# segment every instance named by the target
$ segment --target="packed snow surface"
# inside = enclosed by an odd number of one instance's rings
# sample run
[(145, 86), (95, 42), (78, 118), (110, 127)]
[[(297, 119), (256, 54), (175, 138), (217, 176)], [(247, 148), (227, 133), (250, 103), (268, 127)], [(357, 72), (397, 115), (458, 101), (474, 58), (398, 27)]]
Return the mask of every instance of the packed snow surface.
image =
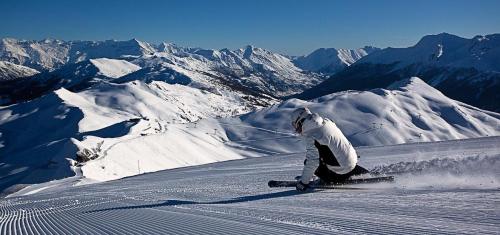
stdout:
[[(298, 193), (292, 188), (267, 188), (268, 180), (290, 180), (301, 172), (304, 153), (276, 153), (266, 157), (246, 159), (156, 172), (114, 181), (89, 185), (68, 186), (71, 182), (52, 182), (0, 200), (0, 230), (2, 234), (39, 233), (62, 234), (103, 234), (107, 233), (136, 234), (322, 234), (330, 233), (337, 234), (497, 234), (500, 223), (498, 216), (500, 201), (500, 139), (496, 137), (455, 141), (358, 148), (361, 157), (360, 164), (370, 169), (394, 169), (394, 165), (401, 165), (395, 182), (366, 185), (340, 186), (336, 189), (316, 190), (310, 193)], [(415, 172), (419, 164), (426, 167)]]

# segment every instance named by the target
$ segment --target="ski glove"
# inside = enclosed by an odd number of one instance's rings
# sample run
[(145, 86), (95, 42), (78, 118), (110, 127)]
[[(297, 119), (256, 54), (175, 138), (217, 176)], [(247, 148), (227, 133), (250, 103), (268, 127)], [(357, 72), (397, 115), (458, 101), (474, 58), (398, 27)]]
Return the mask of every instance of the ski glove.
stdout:
[(310, 188), (309, 184), (305, 184), (303, 183), (299, 180), (298, 182), (297, 180), (296, 189), (297, 191), (302, 192), (303, 192), (309, 189)]

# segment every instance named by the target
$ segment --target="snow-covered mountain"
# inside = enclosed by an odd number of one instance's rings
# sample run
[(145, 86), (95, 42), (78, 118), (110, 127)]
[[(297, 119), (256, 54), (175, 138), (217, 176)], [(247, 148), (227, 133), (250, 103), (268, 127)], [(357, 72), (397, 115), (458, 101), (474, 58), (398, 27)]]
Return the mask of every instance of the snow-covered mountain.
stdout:
[[(281, 97), (299, 93), (308, 88), (312, 87), (325, 79), (325, 76), (303, 70), (295, 66), (288, 57), (259, 48), (251, 46), (235, 50), (222, 49), (218, 50), (182, 47), (169, 43), (163, 43), (159, 45), (153, 45), (133, 39), (129, 41), (63, 41), (57, 40), (29, 41), (10, 39), (3, 39), (0, 45), (0, 60), (7, 61), (38, 69), (43, 72), (39, 75), (24, 80), (20, 82), (0, 84), (0, 88), (7, 92), (2, 94), (3, 104), (7, 104), (12, 101), (28, 100), (62, 87), (72, 90), (88, 87), (88, 83), (81, 86), (76, 84), (85, 81), (96, 72), (93, 60), (116, 59), (128, 61), (144, 69), (142, 69), (116, 81), (119, 82), (137, 80), (152, 81), (156, 80), (182, 84), (215, 92), (222, 87), (232, 89), (254, 96), (266, 96)], [(14, 92), (8, 92), (11, 87), (15, 87)], [(119, 78), (115, 74), (111, 78)]]
[(500, 92), (500, 39), (500, 34), (495, 34), (484, 36), (477, 36), (471, 39), (467, 39), (444, 33), (442, 34), (425, 36), (415, 46), (407, 48), (389, 48), (374, 52), (358, 61), (344, 70), (334, 75), (319, 85), (304, 92), (297, 97), (305, 99), (314, 98), (334, 92), (352, 89), (360, 90), (386, 87), (393, 82), (406, 77), (415, 76), (419, 77), (451, 98), (485, 109), (500, 112)]
[(19, 78), (28, 77), (39, 73), (37, 70), (27, 67), (20, 65), (15, 64), (5, 61), (0, 61), (0, 81), (12, 80), (15, 79)]
[[(278, 97), (286, 96), (300, 92), (321, 82), (325, 77), (308, 72), (296, 67), (289, 58), (263, 49), (250, 46), (232, 51), (227, 49), (217, 50), (211, 50), (195, 48), (183, 48), (170, 44), (162, 44), (162, 52), (157, 53), (152, 56), (144, 56), (133, 61), (135, 63), (144, 67), (144, 71), (137, 71), (138, 76), (131, 74), (137, 78), (146, 74), (151, 79), (165, 80), (165, 74), (156, 72), (165, 70), (174, 72), (168, 72), (167, 75), (169, 81), (179, 80), (173, 74), (177, 73), (182, 74), (190, 78), (193, 82), (200, 83), (222, 83), (237, 89), (243, 89)], [(183, 75), (180, 80), (186, 80)], [(153, 71), (151, 67), (155, 68)]]
[(36, 69), (40, 71), (45, 70), (49, 70), (60, 67), (66, 63), (68, 59), (69, 48), (69, 44), (63, 41), (46, 39), (41, 41), (36, 41), (18, 40), (10, 38), (5, 38), (0, 41), (0, 61), (6, 61)]
[(377, 52), (368, 57), (361, 59), (358, 63), (385, 64), (391, 64), (398, 63), (397, 68), (400, 69), (415, 64), (420, 64), (421, 66), (438, 67), (463, 68), (473, 68), (479, 71), (490, 72), (500, 72), (500, 34), (495, 34), (483, 36), (477, 36), (471, 39), (464, 38), (450, 34), (444, 33), (425, 36), (415, 45), (408, 48), (388, 48)]
[(363, 57), (381, 49), (375, 47), (365, 46), (367, 47), (356, 49), (345, 49), (325, 48), (321, 48), (314, 51), (310, 54), (306, 56), (301, 56), (293, 59), (293, 63), (298, 67), (302, 69), (307, 71), (311, 71), (328, 74), (334, 74), (344, 69), (357, 61)]
[(156, 52), (154, 47), (147, 43), (134, 39), (127, 41), (117, 41), (113, 40), (99, 41), (67, 41), (47, 39), (39, 41), (29, 40), (19, 40), (7, 38), (0, 41), (0, 61), (6, 61), (36, 69), (40, 71), (51, 71), (59, 68), (68, 63), (77, 63), (86, 60), (98, 58), (107, 58), (118, 59), (130, 56), (136, 57)]
[(160, 81), (146, 83), (139, 81), (125, 82), (121, 84), (103, 83), (79, 92), (72, 92), (63, 88), (38, 99), (0, 108), (0, 153), (1, 159), (0, 172), (4, 172), (1, 183), (2, 189), (22, 184), (36, 183), (80, 174), (90, 179), (99, 181), (115, 179), (146, 172), (253, 156), (261, 156), (277, 152), (298, 152), (303, 147), (290, 129), (289, 113), (299, 106), (306, 106), (335, 121), (355, 146), (407, 143), (500, 135), (500, 115), (478, 109), (450, 99), (416, 77), (393, 85), (390, 90), (354, 91), (335, 93), (309, 102), (295, 99), (235, 118), (208, 119), (192, 122), (202, 118), (231, 116), (248, 112), (257, 106), (252, 100), (247, 100), (246, 96), (231, 92), (220, 95), (183, 85), (173, 85)]
[(43, 73), (30, 79), (42, 83), (52, 83), (52, 81), (62, 84), (56, 89), (63, 86), (71, 90), (78, 90), (89, 86), (86, 84), (96, 83), (101, 80), (111, 80), (123, 76), (141, 69), (141, 67), (124, 60), (102, 58), (100, 59), (92, 59), (83, 61), (73, 64), (69, 64), (64, 66), (60, 69), (50, 72)]

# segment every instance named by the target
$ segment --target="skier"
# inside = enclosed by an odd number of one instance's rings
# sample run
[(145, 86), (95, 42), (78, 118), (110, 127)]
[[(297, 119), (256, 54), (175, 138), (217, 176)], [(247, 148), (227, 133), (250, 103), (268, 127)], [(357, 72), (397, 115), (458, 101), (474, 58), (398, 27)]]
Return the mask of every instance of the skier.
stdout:
[(296, 185), (297, 191), (306, 191), (309, 187), (309, 183), (314, 175), (318, 176), (322, 182), (327, 183), (342, 182), (354, 175), (369, 173), (369, 171), (357, 165), (358, 156), (354, 148), (334, 122), (326, 118), (323, 118), (315, 113), (311, 113), (308, 108), (297, 108), (292, 114), (292, 124), (296, 132), (306, 138), (306, 157), (302, 174)]

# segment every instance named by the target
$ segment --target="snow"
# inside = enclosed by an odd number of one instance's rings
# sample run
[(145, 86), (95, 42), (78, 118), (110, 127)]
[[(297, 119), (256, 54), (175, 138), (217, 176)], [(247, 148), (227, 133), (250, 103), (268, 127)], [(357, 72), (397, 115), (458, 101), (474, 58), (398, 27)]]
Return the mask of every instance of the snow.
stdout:
[[(2, 234), (27, 233), (68, 233), (72, 234), (89, 233), (142, 233), (155, 234), (162, 233), (187, 234), (196, 233), (295, 234), (423, 234), (496, 234), (498, 230), (498, 209), (500, 180), (498, 169), (500, 153), (498, 136), (486, 138), (455, 141), (360, 148), (360, 163), (369, 168), (382, 165), (387, 166), (401, 162), (412, 162), (431, 161), (454, 162), (445, 158), (452, 158), (461, 164), (470, 160), (480, 171), (473, 175), (462, 172), (443, 172), (448, 178), (428, 172), (418, 173), (404, 172), (396, 176), (396, 182), (392, 184), (380, 184), (345, 186), (330, 190), (317, 190), (312, 193), (297, 193), (293, 188), (267, 188), (267, 181), (271, 179), (291, 179), (300, 173), (304, 156), (300, 153), (278, 154), (264, 158), (252, 158), (156, 172), (104, 183), (69, 187), (63, 184), (55, 184), (34, 194), (0, 199), (0, 230)], [(430, 169), (439, 172), (438, 165), (429, 165)]]
[(7, 38), (0, 41), (0, 60), (7, 61), (17, 64), (29, 67), (42, 71), (53, 71), (67, 64), (76, 63), (95, 58), (105, 58), (118, 59), (129, 56), (137, 57), (154, 53), (155, 51), (154, 47), (147, 43), (134, 39), (127, 41), (117, 41), (113, 40), (99, 41), (67, 41), (47, 39), (39, 41), (29, 40), (19, 40)]
[(0, 61), (0, 81), (4, 81), (18, 79), (16, 78), (28, 77), (39, 73), (37, 70), (27, 67), (15, 64), (5, 61)]
[[(105, 58), (86, 60), (73, 64), (67, 64), (54, 71), (41, 73), (30, 78), (25, 84), (21, 83), (17, 88), (20, 89), (24, 89), (24, 92), (31, 92), (34, 87), (39, 87), (47, 93), (54, 91), (60, 88), (64, 88), (75, 91), (82, 90), (96, 84), (103, 82), (107, 82), (119, 77), (121, 77), (140, 69), (141, 67), (124, 60), (111, 59)], [(45, 93), (41, 91), (39, 95), (43, 95)]]
[(500, 34), (494, 34), (483, 36), (477, 36), (471, 39), (462, 38), (457, 36), (445, 33), (435, 35), (429, 35), (424, 37), (414, 46), (407, 48), (387, 48), (374, 53), (359, 60), (359, 63), (388, 64), (397, 63), (399, 68), (403, 68), (409, 65), (415, 64), (438, 67), (465, 68), (474, 68), (480, 71), (489, 72), (500, 72), (500, 56)]
[(379, 48), (371, 47), (363, 47), (365, 48), (353, 49), (345, 49), (325, 48), (321, 48), (314, 51), (310, 54), (306, 56), (297, 57), (292, 61), (295, 65), (304, 70), (325, 73), (329, 74), (333, 74), (340, 71), (354, 63), (358, 60), (367, 55), (375, 51), (380, 50)]
[(243, 157), (228, 148), (221, 142), (225, 136), (220, 136), (211, 128), (207, 130), (213, 132), (197, 131), (188, 132), (184, 129), (173, 126), (168, 126), (166, 132), (160, 135), (151, 135), (132, 138), (118, 142), (108, 148), (103, 156), (96, 160), (89, 162), (82, 167), (83, 175), (87, 178), (102, 181), (112, 180), (142, 173), (174, 168), (197, 165), (229, 160), (240, 159)]
[(99, 58), (101, 59), (91, 59), (90, 62), (96, 66), (99, 70), (101, 74), (107, 77), (114, 78), (118, 78), (141, 69), (141, 67), (124, 60), (120, 60), (104, 58)]
[[(500, 136), (500, 121), (500, 114), (479, 109), (451, 99), (416, 77), (401, 80), (384, 89), (338, 92), (307, 101), (292, 99), (277, 104), (273, 98), (293, 94), (320, 82), (326, 77), (304, 70), (316, 70), (323, 73), (373, 58), (382, 63), (423, 61), (431, 65), (473, 66), (478, 69), (497, 71), (497, 35), (463, 39), (450, 35), (425, 36), (415, 47), (404, 49), (387, 49), (380, 51), (370, 47), (354, 50), (321, 49), (302, 59), (311, 62), (311, 68), (297, 67), (297, 60), (253, 46), (230, 51), (180, 47), (169, 42), (156, 46), (135, 39), (128, 41), (24, 41), (4, 38), (0, 45), (0, 61), (0, 68), (14, 69), (16, 74), (35, 73), (20, 64), (46, 71), (36, 77), (37, 81), (55, 84), (46, 95), (0, 108), (0, 189), (7, 198), (0, 200), (0, 234), (37, 233), (151, 233), (301, 233), (381, 233), (385, 234), (432, 233), (497, 233), (500, 180)], [(334, 121), (357, 149), (361, 165), (383, 174), (396, 175), (396, 183), (348, 186), (312, 193), (300, 194), (291, 189), (270, 189), (265, 186), (269, 179), (289, 180), (300, 174), (304, 157), (304, 142), (290, 129), (290, 111), (304, 106)]]
[(0, 47), (0, 60), (7, 61), (17, 64), (30, 67), (39, 70), (39, 71), (46, 70), (63, 65), (66, 61), (66, 56), (69, 51), (69, 47), (61, 41), (57, 40), (31, 41), (26, 41), (7, 38), (1, 40)]
[[(109, 146), (101, 160), (88, 164), (82, 168), (84, 175), (95, 180), (109, 180), (137, 174), (136, 162), (140, 161), (142, 172), (147, 172), (233, 159), (238, 159), (242, 156), (260, 156), (280, 152), (291, 152), (302, 146), (295, 146), (298, 140), (291, 132), (289, 125), (289, 114), (296, 107), (305, 106), (335, 121), (355, 146), (367, 146), (429, 141), (433, 141), (499, 135), (500, 118), (498, 114), (478, 110), (449, 99), (417, 78), (412, 78), (393, 85), (394, 90), (378, 90), (366, 92), (352, 92), (335, 94), (308, 102), (297, 100), (290, 100), (284, 103), (236, 118), (228, 118), (220, 120), (204, 120), (188, 126), (167, 125), (159, 134), (121, 140), (115, 144)], [(200, 144), (214, 139), (231, 146), (239, 151), (233, 152), (217, 141), (207, 145)], [(245, 139), (270, 139), (267, 143), (258, 143), (246, 142)], [(113, 169), (103, 170), (99, 166), (113, 166)], [(199, 152), (214, 153), (204, 157), (200, 156)], [(184, 156), (181, 161), (172, 157), (180, 154)], [(89, 165), (92, 166), (92, 173), (88, 173)], [(277, 133), (281, 133), (279, 139), (274, 138)], [(127, 156), (127, 163), (123, 163), (124, 156)], [(155, 114), (149, 116), (160, 117), (163, 115)], [(186, 146), (181, 149), (171, 146)], [(370, 105), (360, 106), (369, 103), (365, 100), (370, 100)], [(335, 112), (341, 108), (343, 112)], [(161, 123), (156, 124), (161, 129)], [(166, 142), (172, 143), (165, 146)]]
[(500, 118), (499, 114), (478, 109), (451, 99), (447, 97), (418, 78), (414, 77), (397, 82), (387, 89), (376, 89), (368, 91), (349, 91), (334, 93), (309, 101), (304, 101), (296, 99), (289, 100), (282, 103), (242, 117), (242, 122), (267, 129), (277, 129), (282, 130), (290, 128), (289, 115), (295, 108), (304, 106), (334, 121), (353, 144), (357, 146), (397, 144), (402, 143), (445, 140), (487, 136), (495, 136), (500, 134)]
[(437, 47), (438, 45), (438, 52), (436, 58), (440, 58), (443, 54), (443, 48), (442, 44), (438, 44)]
[[(194, 87), (214, 88), (214, 84), (220, 84), (237, 89), (244, 89), (277, 97), (286, 96), (300, 92), (317, 84), (327, 77), (302, 70), (295, 66), (290, 59), (285, 56), (260, 48), (249, 46), (232, 51), (227, 49), (218, 50), (182, 47), (169, 43), (163, 43), (156, 46), (134, 39), (127, 41), (116, 41), (112, 40), (100, 41), (64, 41), (54, 40), (30, 41), (11, 39), (2, 39), (0, 46), (0, 61), (6, 61), (44, 71), (56, 72), (48, 76), (70, 75), (67, 68), (72, 68), (75, 75), (79, 76), (79, 70), (85, 70), (84, 66), (79, 68), (75, 64), (86, 64), (89, 60), (101, 70), (105, 70), (104, 75), (113, 78), (117, 78), (137, 69), (122, 61), (120, 65), (109, 60), (114, 59), (126, 60), (142, 67), (132, 80), (141, 79), (143, 75), (150, 79), (178, 81), (177, 77), (183, 78), (188, 77)], [(109, 67), (124, 66), (128, 68), (111, 68)], [(162, 73), (163, 69), (174, 73)], [(114, 70), (107, 73), (108, 69)], [(101, 66), (101, 62), (107, 64)], [(105, 62), (104, 58), (110, 59)]]
[(161, 51), (151, 56), (144, 56), (133, 61), (133, 63), (143, 66), (143, 70), (131, 75), (126, 79), (139, 79), (145, 75), (148, 79), (179, 81), (183, 83), (187, 81), (193, 86), (210, 88), (217, 84), (221, 84), (236, 89), (243, 89), (278, 97), (290, 95), (304, 90), (321, 82), (325, 77), (302, 70), (294, 65), (290, 59), (282, 55), (249, 45), (243, 48), (232, 51), (227, 49), (217, 50), (194, 48), (182, 48), (172, 44), (162, 44), (160, 47)]
[[(410, 78), (393, 85), (390, 90), (354, 91), (336, 93), (309, 101), (292, 99), (273, 106), (233, 118), (231, 116), (249, 112), (256, 107), (240, 96), (227, 94), (221, 95), (186, 86), (156, 81), (149, 83), (134, 81), (121, 84), (103, 83), (79, 92), (72, 92), (63, 88), (41, 98), (28, 102), (0, 108), (0, 152), (4, 157), (0, 169), (5, 172), (3, 186), (9, 192), (30, 182), (41, 183), (74, 175), (80, 170), (82, 176), (95, 182), (117, 179), (142, 173), (236, 159), (302, 151), (303, 145), (291, 131), (289, 115), (295, 108), (305, 106), (334, 121), (355, 146), (368, 146), (468, 138), (499, 135), (500, 118), (498, 114), (481, 110), (450, 99), (417, 78)], [(78, 155), (93, 160), (82, 162), (75, 169), (73, 159)]]
[[(89, 152), (98, 157), (110, 154), (106, 160), (113, 159), (114, 155), (122, 157), (117, 150), (124, 147), (117, 143), (140, 137), (147, 139), (147, 135), (157, 135), (163, 133), (175, 123), (184, 123), (196, 121), (203, 118), (229, 116), (248, 112), (257, 107), (241, 97), (229, 94), (221, 95), (181, 85), (172, 85), (157, 81), (147, 84), (140, 81), (134, 81), (129, 83), (119, 84), (104, 83), (80, 92), (72, 92), (62, 88), (38, 99), (0, 108), (0, 155), (2, 156), (0, 168), (3, 179), (0, 183), (2, 190), (15, 185), (23, 185), (33, 183), (39, 183), (71, 176), (75, 174), (68, 159), (75, 159), (78, 152)], [(179, 149), (161, 148), (153, 154), (149, 160), (141, 160), (142, 172), (210, 162), (237, 158), (239, 157), (224, 150), (218, 151), (205, 148), (204, 139), (200, 139), (198, 152), (193, 152), (193, 160), (179, 161), (175, 160)], [(137, 174), (137, 163), (133, 163), (133, 171), (124, 170), (114, 178)], [(161, 154), (169, 156), (170, 162), (158, 165), (153, 162)], [(179, 146), (186, 146), (194, 140), (183, 134), (178, 140), (182, 142)], [(213, 157), (204, 158), (194, 153), (213, 151)], [(111, 179), (106, 171), (102, 178), (96, 177), (98, 181)], [(157, 145), (163, 145), (166, 137), (159, 136)], [(205, 138), (213, 138), (208, 135), (201, 133)], [(135, 145), (131, 142), (127, 147)], [(168, 134), (172, 139), (176, 137)], [(110, 152), (107, 148), (114, 148)], [(125, 165), (125, 169), (131, 166)]]
[(471, 39), (462, 38), (451, 34), (442, 33), (442, 34), (424, 36), (416, 45), (406, 48), (388, 48), (373, 52), (357, 61), (345, 69), (318, 85), (296, 96), (306, 99), (310, 99), (336, 92), (350, 89), (363, 90), (387, 87), (391, 83), (404, 78), (414, 76), (419, 77), (451, 98), (455, 99), (480, 108), (496, 112), (500, 111), (499, 102), (494, 102), (500, 99), (498, 95), (500, 74), (500, 56), (500, 34), (495, 34), (475, 37)]

